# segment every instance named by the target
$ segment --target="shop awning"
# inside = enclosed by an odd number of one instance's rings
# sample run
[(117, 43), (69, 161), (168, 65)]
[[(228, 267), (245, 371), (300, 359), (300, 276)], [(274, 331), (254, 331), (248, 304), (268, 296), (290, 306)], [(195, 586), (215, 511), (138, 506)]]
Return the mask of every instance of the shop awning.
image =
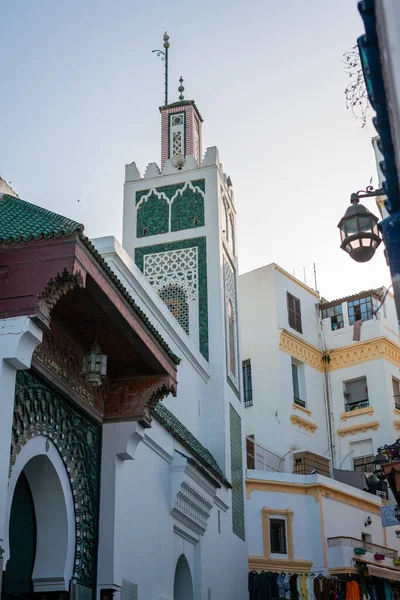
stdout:
[(372, 565), (367, 565), (369, 575), (377, 577), (384, 579), (395, 581), (400, 581), (400, 571), (396, 571), (391, 569), (384, 568)]

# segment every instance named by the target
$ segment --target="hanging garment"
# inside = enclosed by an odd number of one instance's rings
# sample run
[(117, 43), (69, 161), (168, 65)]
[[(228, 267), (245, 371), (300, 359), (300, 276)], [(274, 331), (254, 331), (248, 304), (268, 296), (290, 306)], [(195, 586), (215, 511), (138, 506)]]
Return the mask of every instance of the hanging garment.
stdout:
[(330, 584), (330, 580), (324, 577), (318, 577), (320, 576), (314, 578), (314, 591), (316, 600), (329, 600)]
[(385, 580), (384, 582), (385, 600), (391, 600), (391, 587), (389, 582)]
[(307, 576), (303, 574), (302, 574), (298, 577), (297, 582), (297, 588), (300, 600), (308, 600), (307, 581)]
[(364, 322), (360, 319), (361, 320), (357, 320), (354, 322), (353, 331), (353, 340), (356, 341), (360, 341), (360, 337), (362, 322)]
[(379, 597), (377, 588), (374, 586), (369, 586), (368, 589), (368, 593), (371, 600), (379, 600)]
[(307, 592), (308, 596), (308, 600), (315, 600), (315, 581), (309, 576), (305, 576), (307, 577), (306, 582)]
[(284, 583), (285, 575), (282, 573), (278, 574), (277, 583), (279, 591), (279, 598), (285, 598), (285, 594)]
[(354, 580), (352, 580), (346, 583), (346, 600), (361, 600), (360, 593), (360, 589), (358, 583)]
[(298, 585), (298, 580), (299, 578), (298, 574), (295, 574), (290, 577), (290, 596), (291, 600), (299, 600)]
[(284, 578), (284, 584), (285, 596), (285, 600), (291, 600), (291, 596), (290, 579), (291, 579), (290, 575), (286, 574)]
[(367, 580), (365, 576), (363, 571), (361, 569), (360, 576), (360, 587), (362, 600), (370, 600), (368, 592)]

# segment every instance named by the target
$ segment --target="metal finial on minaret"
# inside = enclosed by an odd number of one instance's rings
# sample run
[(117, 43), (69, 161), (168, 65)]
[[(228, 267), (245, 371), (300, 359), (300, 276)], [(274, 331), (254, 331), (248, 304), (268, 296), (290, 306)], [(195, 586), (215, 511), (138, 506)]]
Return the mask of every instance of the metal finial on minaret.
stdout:
[(168, 50), (170, 46), (169, 41), (169, 37), (166, 31), (163, 37), (164, 42), (163, 46), (165, 50), (154, 50), (151, 52), (156, 52), (157, 56), (161, 57), (161, 60), (165, 62), (165, 100), (164, 105), (167, 106), (168, 104)]
[(180, 92), (179, 99), (180, 101), (184, 100), (184, 98), (183, 93), (185, 88), (184, 88), (182, 84), (183, 84), (183, 80), (182, 75), (179, 80), (180, 84), (179, 88), (178, 86), (178, 91)]

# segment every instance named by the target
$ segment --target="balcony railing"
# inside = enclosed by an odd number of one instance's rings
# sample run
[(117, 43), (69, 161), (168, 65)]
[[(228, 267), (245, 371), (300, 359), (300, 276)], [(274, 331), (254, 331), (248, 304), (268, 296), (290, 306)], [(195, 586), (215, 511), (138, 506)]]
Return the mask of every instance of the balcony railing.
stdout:
[(345, 412), (349, 412), (353, 410), (364, 408), (369, 406), (369, 400), (367, 397), (367, 399), (356, 401), (351, 402), (347, 401), (345, 407)]
[(328, 548), (340, 547), (363, 548), (366, 552), (382, 554), (386, 557), (391, 558), (397, 558), (398, 554), (397, 550), (389, 548), (376, 544), (364, 541), (356, 538), (348, 537), (332, 537), (327, 540), (328, 544)]
[(294, 397), (293, 402), (298, 405), (304, 408), (306, 407), (306, 405), (305, 401), (300, 399), (296, 397)]
[(282, 457), (268, 450), (255, 442), (253, 438), (247, 437), (246, 440), (247, 464), (247, 469), (255, 469), (269, 471), (281, 472), (283, 465)]

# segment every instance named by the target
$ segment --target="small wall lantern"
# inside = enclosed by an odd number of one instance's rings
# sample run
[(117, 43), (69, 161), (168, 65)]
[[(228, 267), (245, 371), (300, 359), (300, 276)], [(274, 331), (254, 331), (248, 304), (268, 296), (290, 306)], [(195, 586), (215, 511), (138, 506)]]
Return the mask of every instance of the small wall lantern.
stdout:
[(96, 341), (91, 347), (90, 352), (83, 357), (83, 361), (81, 374), (84, 378), (87, 385), (91, 387), (97, 387), (102, 385), (102, 379), (106, 376), (107, 368), (107, 356), (102, 354), (100, 347)]

